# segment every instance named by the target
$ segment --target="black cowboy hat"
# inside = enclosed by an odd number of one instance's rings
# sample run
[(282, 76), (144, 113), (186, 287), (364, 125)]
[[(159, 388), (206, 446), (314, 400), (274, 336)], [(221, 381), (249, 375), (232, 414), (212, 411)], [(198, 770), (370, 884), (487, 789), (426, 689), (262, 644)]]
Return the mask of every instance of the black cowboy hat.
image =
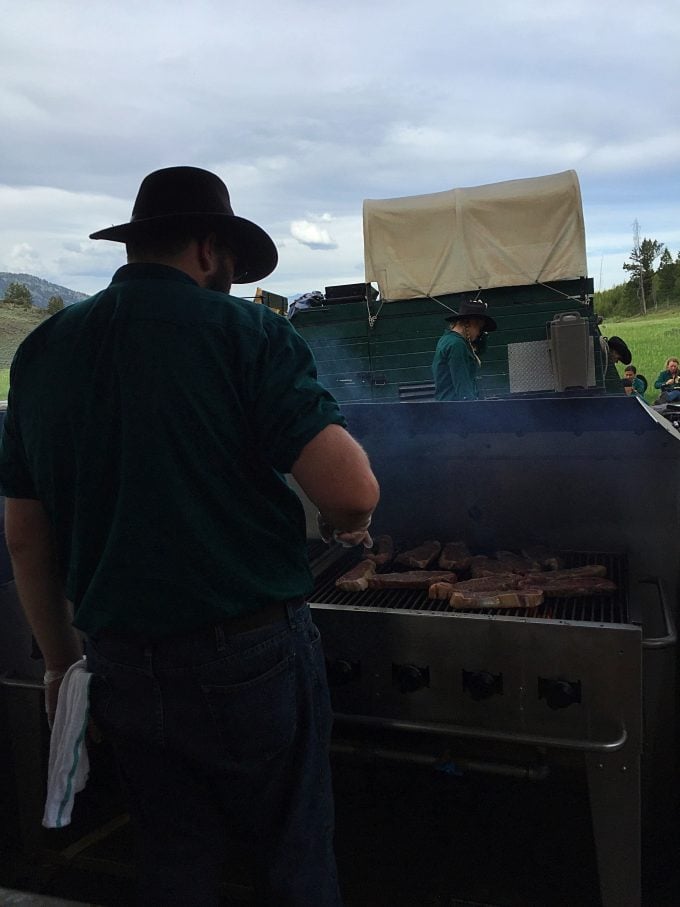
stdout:
[(488, 304), (480, 300), (472, 300), (468, 301), (464, 301), (460, 304), (458, 312), (452, 312), (445, 320), (449, 322), (454, 322), (467, 317), (474, 317), (484, 319), (484, 325), (483, 330), (487, 332), (495, 331), (497, 328), (497, 322), (487, 314)]
[(264, 230), (252, 222), (234, 215), (227, 187), (217, 175), (199, 168), (183, 166), (166, 168), (152, 172), (143, 179), (136, 197), (130, 222), (103, 229), (91, 234), (89, 238), (126, 242), (152, 235), (160, 235), (171, 227), (204, 226), (228, 239), (236, 258), (234, 283), (248, 283), (260, 280), (272, 273), (278, 261), (278, 253), (272, 240)]
[(618, 356), (620, 361), (625, 365), (629, 365), (632, 360), (632, 355), (628, 347), (624, 341), (616, 335), (607, 339), (609, 349), (614, 351)]

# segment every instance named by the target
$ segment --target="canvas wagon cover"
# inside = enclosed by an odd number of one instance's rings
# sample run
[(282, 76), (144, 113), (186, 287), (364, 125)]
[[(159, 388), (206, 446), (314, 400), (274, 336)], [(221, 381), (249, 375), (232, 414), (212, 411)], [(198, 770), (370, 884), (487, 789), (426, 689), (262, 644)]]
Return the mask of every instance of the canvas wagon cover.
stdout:
[(584, 225), (580, 189), (576, 172), (569, 170), (556, 174), (401, 198), (364, 201), (363, 216), (366, 281), (378, 283), (382, 299), (389, 301), (471, 291), (494, 287), (514, 286), (578, 278), (587, 274)]

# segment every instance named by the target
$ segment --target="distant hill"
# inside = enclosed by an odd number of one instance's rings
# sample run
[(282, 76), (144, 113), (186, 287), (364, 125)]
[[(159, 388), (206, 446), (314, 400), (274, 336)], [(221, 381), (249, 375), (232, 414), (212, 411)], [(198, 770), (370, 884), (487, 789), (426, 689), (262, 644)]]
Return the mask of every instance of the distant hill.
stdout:
[(33, 305), (40, 308), (47, 308), (50, 297), (57, 295), (61, 296), (66, 306), (87, 298), (87, 294), (81, 293), (50, 282), (32, 275), (21, 273), (0, 272), (0, 299), (3, 298), (8, 285), (15, 282), (25, 285), (31, 293)]

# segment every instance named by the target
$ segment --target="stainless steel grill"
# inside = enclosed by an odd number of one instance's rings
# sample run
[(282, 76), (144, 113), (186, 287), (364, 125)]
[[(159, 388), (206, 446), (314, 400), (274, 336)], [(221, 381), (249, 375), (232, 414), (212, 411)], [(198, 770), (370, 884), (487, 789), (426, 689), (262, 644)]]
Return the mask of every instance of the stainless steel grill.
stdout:
[(603, 906), (639, 907), (641, 900), (641, 810), (645, 805), (651, 828), (661, 825), (674, 796), (676, 664), (674, 654), (680, 551), (667, 545), (668, 527), (675, 527), (680, 506), (680, 435), (667, 423), (631, 399), (572, 398), (561, 400), (487, 401), (475, 404), (408, 403), (344, 407), (350, 429), (367, 451), (383, 490), (373, 529), (408, 541), (465, 539), (472, 551), (517, 550), (521, 545), (541, 543), (565, 554), (566, 567), (601, 562), (617, 586), (616, 594), (548, 600), (537, 609), (450, 611), (445, 602), (430, 602), (425, 591), (371, 590), (357, 594), (338, 591), (334, 581), (361, 555), (327, 551), (312, 563), (317, 584), (310, 602), (323, 637), (336, 721), (335, 743), (341, 750), (424, 760), (443, 754), (474, 769), (531, 777), (536, 767), (567, 764), (586, 773)]

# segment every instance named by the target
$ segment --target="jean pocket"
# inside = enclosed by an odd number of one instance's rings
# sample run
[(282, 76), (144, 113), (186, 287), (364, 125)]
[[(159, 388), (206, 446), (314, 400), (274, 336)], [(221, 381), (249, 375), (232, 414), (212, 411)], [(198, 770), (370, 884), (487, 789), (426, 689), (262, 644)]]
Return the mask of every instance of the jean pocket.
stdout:
[(261, 674), (243, 681), (230, 683), (202, 682), (201, 688), (211, 714), (221, 747), (221, 758), (233, 763), (254, 762), (272, 759), (291, 746), (295, 737), (297, 726), (297, 709), (295, 675), (295, 654), (290, 654)]

